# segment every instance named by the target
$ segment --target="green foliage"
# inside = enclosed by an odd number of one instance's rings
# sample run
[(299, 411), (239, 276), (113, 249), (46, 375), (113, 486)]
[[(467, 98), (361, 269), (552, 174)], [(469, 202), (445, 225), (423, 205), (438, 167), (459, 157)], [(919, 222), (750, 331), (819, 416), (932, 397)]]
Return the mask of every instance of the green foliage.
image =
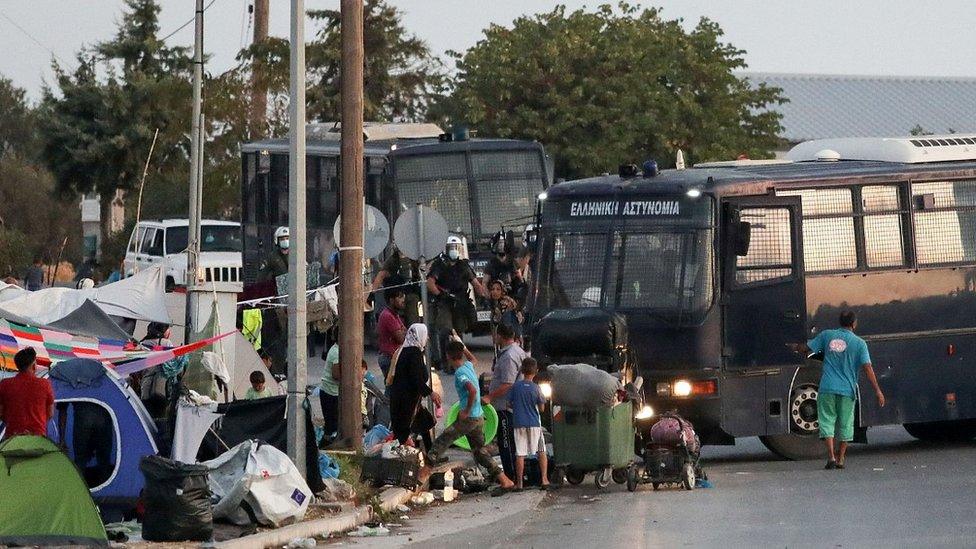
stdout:
[(15, 229), (10, 228), (0, 227), (0, 278), (5, 278), (21, 272), (26, 266), (30, 265), (33, 257), (30, 251), (30, 244), (29, 240), (25, 234)]
[[(396, 121), (412, 121), (423, 120), (431, 103), (442, 92), (446, 79), (443, 68), (426, 43), (408, 32), (401, 23), (401, 11), (382, 0), (366, 0), (364, 7), (365, 88), (364, 115), (365, 120)], [(307, 111), (309, 120), (337, 121), (340, 114), (339, 102), (341, 46), (340, 15), (338, 10), (314, 10), (308, 12), (308, 17), (316, 28), (313, 38), (306, 46), (307, 82)], [(240, 52), (238, 73), (247, 74), (257, 68), (261, 84), (267, 85), (271, 98), (272, 119), (280, 121), (278, 127), (273, 121), (271, 130), (281, 129), (280, 120), (286, 122), (290, 48), (287, 39), (273, 38)]]
[(36, 130), (34, 116), (25, 99), (25, 91), (18, 88), (8, 79), (0, 77), (0, 160), (11, 154), (32, 158), (35, 154), (36, 142)]
[[(71, 73), (56, 65), (57, 89), (45, 89), (40, 111), (44, 139), (43, 156), (63, 193), (99, 192), (103, 200), (103, 215), (117, 188), (127, 191), (127, 215), (134, 215), (143, 172), (155, 131), (159, 134), (146, 176), (142, 209), (142, 218), (187, 216), (190, 143), (189, 138), (192, 113), (192, 60), (189, 48), (168, 46), (159, 40), (158, 7), (156, 0), (126, 0), (126, 9), (115, 37), (78, 54), (79, 67)], [(242, 102), (243, 87), (239, 81), (208, 77), (205, 82), (205, 148), (204, 215), (234, 218), (239, 210), (239, 144), (245, 137)], [(108, 246), (110, 235), (103, 233), (103, 241)]]
[(665, 166), (673, 165), (676, 149), (682, 149), (691, 162), (728, 159), (744, 154), (752, 158), (765, 158), (778, 143), (780, 114), (768, 111), (768, 106), (784, 102), (778, 89), (760, 85), (755, 87), (732, 72), (746, 67), (742, 51), (722, 41), (723, 32), (717, 24), (703, 17), (691, 31), (685, 31), (680, 20), (664, 20), (657, 9), (641, 9), (622, 2), (615, 8), (605, 4), (591, 12), (580, 10), (569, 12), (561, 5), (550, 12), (516, 19), (511, 28), (493, 25), (484, 31), (485, 37), (464, 54), (453, 53), (458, 71), (451, 95), (437, 108), (438, 117), (468, 123), (483, 135), (541, 140), (555, 159), (556, 174), (571, 178), (616, 171), (616, 165), (655, 158)]
[(50, 173), (35, 161), (37, 137), (36, 118), (25, 98), (24, 91), (16, 87), (8, 80), (0, 78), (0, 229), (5, 230), (0, 239), (0, 276), (10, 272), (20, 272), (33, 257), (56, 259), (66, 236), (68, 240), (64, 250), (63, 259), (76, 260), (80, 257), (81, 240), (80, 229), (80, 211), (76, 202), (59, 199)]

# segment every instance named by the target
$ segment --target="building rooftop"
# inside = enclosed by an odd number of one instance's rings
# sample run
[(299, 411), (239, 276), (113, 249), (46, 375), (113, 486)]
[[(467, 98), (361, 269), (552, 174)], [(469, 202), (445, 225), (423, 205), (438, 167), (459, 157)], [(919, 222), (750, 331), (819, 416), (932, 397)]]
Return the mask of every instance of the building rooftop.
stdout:
[(909, 134), (917, 125), (929, 134), (976, 133), (976, 78), (805, 74), (745, 72), (740, 74), (753, 82), (781, 88), (789, 102), (772, 108), (783, 114), (781, 137), (792, 143), (808, 140), (838, 137), (877, 137)]

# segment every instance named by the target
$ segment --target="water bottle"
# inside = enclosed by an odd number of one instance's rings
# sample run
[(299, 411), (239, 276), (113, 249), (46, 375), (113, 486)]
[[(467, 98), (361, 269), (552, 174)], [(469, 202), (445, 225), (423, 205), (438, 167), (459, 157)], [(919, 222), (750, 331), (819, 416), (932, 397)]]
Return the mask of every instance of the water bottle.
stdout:
[(454, 482), (454, 472), (449, 470), (444, 473), (444, 478), (443, 501), (446, 502), (450, 502), (455, 499)]

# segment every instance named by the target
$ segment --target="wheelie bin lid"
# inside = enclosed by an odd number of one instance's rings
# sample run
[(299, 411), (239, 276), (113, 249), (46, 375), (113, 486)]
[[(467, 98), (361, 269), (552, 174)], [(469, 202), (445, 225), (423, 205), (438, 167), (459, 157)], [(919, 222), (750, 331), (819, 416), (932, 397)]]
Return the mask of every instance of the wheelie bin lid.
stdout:
[[(498, 426), (498, 414), (492, 405), (488, 404), (482, 406), (485, 421), (484, 426), (484, 434), (485, 444), (489, 443), (496, 437)], [(455, 403), (449, 410), (445, 419), (445, 428), (451, 425), (455, 422), (460, 411), (459, 403)], [(454, 445), (465, 450), (471, 450), (467, 437), (463, 436), (454, 441)]]

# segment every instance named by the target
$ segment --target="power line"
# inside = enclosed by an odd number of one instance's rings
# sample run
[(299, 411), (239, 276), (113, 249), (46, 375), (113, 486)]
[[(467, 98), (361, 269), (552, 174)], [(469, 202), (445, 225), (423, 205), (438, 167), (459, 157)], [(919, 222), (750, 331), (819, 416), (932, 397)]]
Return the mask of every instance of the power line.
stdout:
[[(191, 24), (195, 22), (195, 17), (191, 18), (179, 27), (161, 39), (159, 41), (164, 42)], [(211, 0), (203, 9), (204, 12), (212, 6), (217, 0)]]
[(37, 45), (48, 52), (63, 65), (67, 66), (68, 64), (62, 59), (52, 50), (41, 42), (14, 20), (8, 16), (2, 11), (0, 11), (0, 16), (7, 21), (25, 35)]

